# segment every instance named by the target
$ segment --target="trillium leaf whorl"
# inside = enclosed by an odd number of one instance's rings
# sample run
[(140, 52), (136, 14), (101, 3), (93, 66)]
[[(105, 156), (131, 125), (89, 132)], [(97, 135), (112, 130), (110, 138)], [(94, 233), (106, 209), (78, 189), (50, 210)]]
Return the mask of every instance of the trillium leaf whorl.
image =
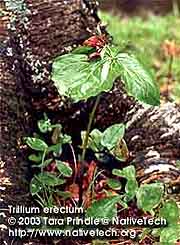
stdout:
[(129, 55), (125, 53), (121, 53), (116, 47), (106, 45), (100, 53), (100, 59), (90, 60), (87, 53), (78, 53), (74, 52), (57, 57), (54, 61), (52, 67), (52, 78), (58, 91), (60, 95), (63, 95), (71, 98), (75, 102), (88, 99), (89, 97), (96, 96), (102, 92), (108, 92), (112, 87), (115, 80), (119, 77), (121, 77), (125, 85), (128, 94), (145, 103), (152, 105), (159, 105), (160, 98), (159, 91), (156, 85), (150, 75), (143, 67), (134, 57)]

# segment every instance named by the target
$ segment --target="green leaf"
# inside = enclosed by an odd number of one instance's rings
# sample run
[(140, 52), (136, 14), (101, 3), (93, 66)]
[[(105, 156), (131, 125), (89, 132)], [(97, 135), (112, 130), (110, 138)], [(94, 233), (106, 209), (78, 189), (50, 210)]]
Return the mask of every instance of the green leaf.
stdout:
[(165, 228), (162, 229), (160, 236), (160, 244), (165, 245), (175, 244), (180, 238), (180, 225), (172, 225), (172, 226)]
[(75, 48), (72, 52), (72, 54), (89, 54), (93, 52), (94, 50), (95, 52), (95, 48), (86, 46), (82, 46)]
[(28, 158), (29, 160), (37, 163), (41, 162), (42, 158), (42, 154), (34, 155), (36, 154), (32, 154), (28, 156)]
[(33, 167), (39, 167), (37, 168), (47, 167), (51, 162), (52, 164), (53, 159), (51, 158), (44, 161), (44, 162), (38, 165), (33, 165)]
[(62, 151), (62, 144), (60, 143), (57, 144), (49, 146), (47, 151), (49, 152), (53, 152), (57, 154), (61, 155)]
[(56, 161), (56, 165), (59, 171), (63, 176), (67, 177), (71, 177), (73, 172), (73, 171), (71, 167), (67, 165), (67, 163), (57, 160)]
[(118, 169), (113, 169), (112, 172), (112, 174), (117, 176), (122, 177), (122, 170)]
[(72, 142), (71, 136), (65, 134), (62, 136), (61, 143), (64, 144), (71, 144)]
[(176, 166), (179, 170), (180, 168), (180, 160), (177, 160), (176, 162)]
[(86, 214), (88, 217), (99, 218), (107, 218), (112, 219), (112, 218), (117, 216), (117, 211), (116, 204), (119, 202), (120, 198), (119, 196), (112, 196), (114, 197), (109, 197), (95, 201), (92, 203), (91, 207), (88, 208)]
[(125, 188), (125, 196), (124, 200), (127, 202), (134, 198), (138, 189), (138, 184), (136, 178), (136, 171), (134, 166), (132, 165), (127, 167), (126, 167), (121, 170), (117, 169), (113, 169), (112, 174), (116, 175), (120, 177), (123, 177), (127, 179), (127, 182)]
[(160, 234), (163, 228), (162, 227), (160, 228), (154, 228), (151, 233), (153, 237), (160, 237)]
[(61, 179), (57, 177), (53, 174), (47, 172), (43, 172), (38, 175), (37, 176), (39, 182), (44, 185), (51, 186), (56, 186), (61, 185), (65, 183), (65, 180), (63, 179)]
[(124, 200), (127, 202), (128, 202), (134, 198), (138, 189), (138, 184), (136, 180), (134, 179), (128, 179), (128, 180), (125, 187), (125, 192), (126, 192)]
[(175, 201), (173, 200), (169, 200), (164, 203), (162, 208), (160, 209), (159, 214), (159, 215), (167, 220), (168, 224), (178, 223), (177, 222), (179, 221), (180, 211)]
[(33, 149), (39, 151), (45, 151), (48, 147), (48, 146), (43, 140), (36, 138), (29, 137), (25, 137), (25, 141), (28, 146)]
[[(104, 148), (101, 144), (102, 132), (101, 132), (97, 129), (93, 129), (95, 130), (92, 130), (89, 136), (88, 143), (88, 148), (92, 149), (95, 152), (99, 152), (103, 150)], [(87, 131), (82, 131), (81, 134), (81, 138), (83, 143), (85, 138), (86, 132)]]
[(160, 96), (159, 91), (156, 85), (150, 75), (144, 69), (134, 57), (129, 55), (125, 53), (120, 53), (117, 48), (106, 45), (101, 52), (101, 59), (97, 61), (90, 61), (86, 54), (78, 54), (76, 53), (66, 54), (56, 58), (53, 63), (52, 68), (52, 79), (54, 82), (60, 95), (71, 97), (75, 102), (82, 100), (87, 99), (92, 96), (95, 96), (104, 91), (107, 92), (112, 88), (114, 80), (120, 76), (123, 78), (127, 92), (131, 95), (143, 102), (153, 105), (159, 105), (160, 101)]
[(47, 132), (52, 130), (51, 125), (50, 119), (41, 119), (43, 120), (39, 120), (38, 123), (38, 127), (40, 131), (40, 132), (44, 133), (48, 133)]
[(107, 182), (108, 186), (112, 189), (116, 190), (120, 190), (122, 186), (121, 187), (121, 182), (115, 179), (109, 178)]
[(158, 87), (154, 82), (151, 76), (135, 58), (125, 53), (120, 53), (116, 56), (117, 62), (118, 66), (119, 64), (119, 69), (121, 69), (121, 76), (125, 84), (126, 89), (128, 93), (137, 99), (145, 103), (156, 106), (160, 104), (160, 95)]
[(101, 144), (109, 150), (112, 150), (123, 137), (125, 132), (125, 128), (124, 124), (115, 124), (111, 126), (106, 129), (103, 133), (101, 141)]
[(164, 187), (162, 183), (153, 183), (151, 184), (145, 184), (139, 187), (139, 188), (136, 195), (137, 200), (137, 204), (139, 208), (145, 210), (143, 211), (148, 211), (150, 212), (159, 205), (162, 200), (164, 189)]
[(103, 91), (108, 91), (112, 88), (114, 80), (116, 77), (112, 68), (112, 61), (109, 65), (109, 71), (107, 76), (106, 74), (106, 80), (104, 80), (105, 69), (104, 64), (108, 61), (105, 59), (98, 61), (89, 61), (88, 56), (83, 54), (74, 54), (66, 54), (56, 58), (53, 63), (52, 68), (52, 78), (59, 93), (61, 95), (67, 96), (71, 98), (76, 102), (81, 100), (85, 100), (92, 96), (96, 96)]
[(104, 82), (108, 79), (108, 76), (111, 64), (111, 60), (110, 62), (109, 60), (105, 62), (102, 67), (101, 76), (101, 81)]
[(52, 163), (53, 159), (51, 158), (46, 160), (42, 163), (42, 167), (46, 167), (50, 164)]
[(62, 136), (62, 126), (60, 125), (56, 127), (55, 127), (52, 134), (51, 139), (53, 144), (57, 144), (61, 142), (59, 142), (60, 136)]
[(119, 169), (113, 169), (112, 174), (117, 176), (126, 178), (130, 180), (132, 180), (130, 179), (136, 180), (136, 171), (134, 166), (132, 165), (127, 167), (126, 167), (121, 170)]
[(31, 181), (30, 186), (30, 191), (32, 195), (34, 195), (40, 192), (41, 191), (42, 191), (43, 186), (42, 186), (40, 181), (39, 181), (37, 176), (35, 175)]

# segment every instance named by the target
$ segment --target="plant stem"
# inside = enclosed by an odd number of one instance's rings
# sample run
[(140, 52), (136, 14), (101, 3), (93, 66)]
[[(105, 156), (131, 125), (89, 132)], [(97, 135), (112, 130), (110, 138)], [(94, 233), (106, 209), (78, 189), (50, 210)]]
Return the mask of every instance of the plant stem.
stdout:
[(87, 130), (85, 136), (85, 140), (84, 138), (82, 149), (83, 147), (83, 149), (81, 157), (81, 167), (79, 175), (79, 206), (81, 206), (83, 202), (83, 179), (85, 164), (84, 164), (86, 152), (87, 149), (89, 136), (92, 125), (94, 118), (96, 110), (100, 100), (100, 95), (97, 96), (97, 97), (91, 113), (89, 117), (89, 120)]
[(85, 158), (85, 156), (87, 148), (89, 136), (92, 125), (94, 118), (95, 113), (100, 100), (100, 95), (97, 96), (99, 97), (97, 97), (91, 113), (89, 119), (87, 130), (85, 136), (85, 137), (82, 148), (83, 148), (82, 156), (81, 157), (81, 161), (84, 162)]
[(44, 163), (47, 150), (46, 148), (43, 153), (41, 164), (42, 165), (41, 170), (41, 174), (43, 171), (43, 167)]
[(77, 176), (77, 170), (78, 170), (76, 157), (75, 154), (74, 149), (72, 145), (73, 144), (69, 144), (73, 157), (74, 165), (75, 172), (74, 170), (75, 173), (74, 174), (73, 183), (75, 183)]

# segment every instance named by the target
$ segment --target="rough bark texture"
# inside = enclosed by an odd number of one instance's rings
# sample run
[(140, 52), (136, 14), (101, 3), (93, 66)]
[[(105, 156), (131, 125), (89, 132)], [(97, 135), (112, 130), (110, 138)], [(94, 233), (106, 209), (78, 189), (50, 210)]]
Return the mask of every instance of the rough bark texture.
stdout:
[[(0, 114), (1, 128), (1, 134), (0, 141), (1, 147), (0, 151), (1, 155), (0, 170), (0, 178), (1, 182), (0, 191), (0, 208), (6, 208), (8, 204), (23, 203), (28, 203), (29, 201), (27, 194), (28, 192), (28, 185), (26, 184), (28, 177), (28, 169), (27, 164), (25, 161), (25, 157), (24, 150), (20, 148), (19, 138), (30, 132), (30, 122), (28, 112), (28, 110), (30, 103), (27, 103), (26, 93), (22, 90), (22, 82), (23, 74), (20, 68), (19, 54), (15, 51), (13, 37), (11, 38), (7, 27), (10, 22), (10, 13), (5, 11), (5, 7), (3, 2), (1, 2), (1, 7), (5, 15), (0, 17), (0, 74), (1, 96), (1, 110)], [(8, 239), (3, 237), (7, 234), (3, 232), (6, 227), (2, 221), (1, 228), (2, 230), (0, 234), (0, 243), (4, 245), (4, 241), (8, 241)], [(4, 217), (1, 212), (1, 218)]]
[(147, 183), (156, 180), (160, 179), (173, 185), (180, 185), (180, 172), (176, 165), (177, 160), (180, 160), (180, 106), (172, 103), (166, 103), (159, 108), (157, 107), (149, 107), (145, 108), (140, 105), (135, 106), (133, 110), (126, 115), (127, 126), (126, 139), (128, 143), (128, 147), (131, 153), (131, 158), (134, 162), (137, 170), (139, 181), (142, 183)]
[[(39, 119), (44, 111), (55, 121), (59, 121), (66, 126), (65, 130), (73, 134), (77, 134), (77, 125), (80, 130), (84, 128), (88, 118), (88, 114), (92, 107), (94, 99), (90, 99), (87, 103), (81, 103), (72, 106), (71, 104), (58, 96), (57, 92), (49, 78), (52, 59), (56, 56), (69, 50), (75, 45), (80, 43), (95, 31), (99, 20), (96, 14), (96, 6), (94, 1), (72, 0), (67, 1), (55, 0), (30, 0), (24, 1), (19, 0), (12, 4), (6, 1), (0, 2), (4, 14), (0, 18), (0, 49), (1, 53), (0, 60), (0, 78), (2, 94), (1, 111), (0, 117), (2, 126), (0, 142), (2, 146), (1, 152), (2, 158), (0, 176), (1, 181), (0, 192), (1, 194), (0, 201), (5, 208), (8, 204), (24, 204), (32, 201), (27, 194), (28, 186), (28, 167), (26, 161), (26, 150), (22, 145), (21, 138), (35, 130), (35, 126), (32, 118)], [(156, 151), (156, 164), (159, 160), (168, 162), (168, 167), (173, 171), (166, 171), (162, 178), (166, 179), (171, 182), (177, 180), (179, 173), (175, 167), (175, 160), (180, 159), (180, 114), (179, 106), (168, 104), (161, 108), (152, 108), (146, 109), (141, 106), (122, 92), (118, 90), (117, 84), (110, 93), (103, 94), (97, 110), (96, 117), (95, 126), (99, 128), (104, 128), (114, 123), (130, 120), (126, 135), (126, 140), (131, 153), (131, 160), (135, 160), (137, 168), (141, 167), (138, 171), (139, 179), (141, 182), (145, 181), (143, 172), (155, 158), (150, 154)], [(1, 245), (6, 239), (5, 232), (1, 232)], [(12, 244), (26, 244), (25, 242), (17, 241)], [(39, 242), (33, 240), (31, 244), (39, 244)], [(41, 244), (46, 244), (45, 240)], [(152, 178), (146, 181), (152, 181)]]

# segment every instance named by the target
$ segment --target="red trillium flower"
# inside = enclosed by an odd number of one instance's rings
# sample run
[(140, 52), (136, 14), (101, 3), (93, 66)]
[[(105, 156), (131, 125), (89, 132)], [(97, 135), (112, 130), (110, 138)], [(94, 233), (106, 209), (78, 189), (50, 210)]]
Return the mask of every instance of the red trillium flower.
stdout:
[(88, 39), (84, 41), (83, 45), (86, 46), (92, 47), (97, 49), (102, 48), (103, 48), (106, 43), (107, 43), (107, 39), (105, 35), (102, 35), (98, 36), (93, 36)]

